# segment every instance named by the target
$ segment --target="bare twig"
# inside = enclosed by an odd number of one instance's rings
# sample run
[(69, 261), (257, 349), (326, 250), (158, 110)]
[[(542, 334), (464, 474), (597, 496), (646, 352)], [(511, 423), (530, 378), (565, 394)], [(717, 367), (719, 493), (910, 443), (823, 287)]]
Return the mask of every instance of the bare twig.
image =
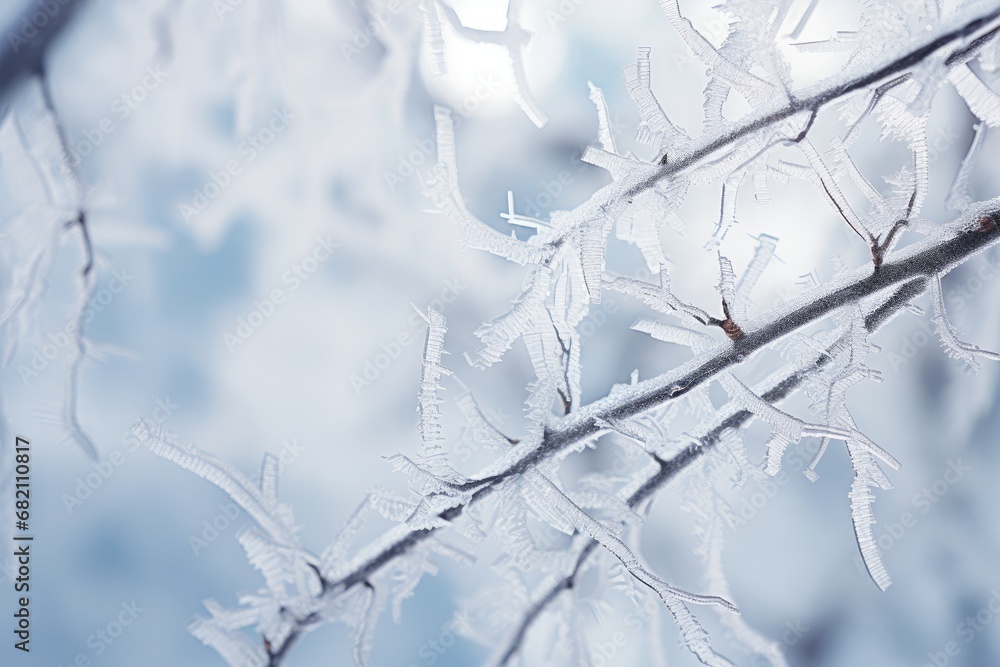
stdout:
[(38, 73), (43, 68), (43, 60), (49, 45), (61, 34), (78, 8), (84, 4), (84, 0), (60, 0), (53, 12), (42, 14), (49, 19), (40, 26), (33, 22), (34, 16), (39, 13), (39, 6), (35, 3), (27, 3), (23, 12), (4, 32), (5, 36), (0, 54), (0, 105), (2, 105), (10, 89), (24, 76)]
[[(84, 337), (85, 314), (95, 286), (95, 276), (92, 271), (94, 264), (94, 252), (84, 207), (83, 186), (76, 171), (70, 169), (67, 176), (75, 183), (77, 202), (77, 216), (65, 224), (65, 228), (79, 227), (84, 254), (84, 261), (79, 280), (80, 295), (78, 301), (79, 308), (75, 315), (76, 322), (74, 344), (68, 366), (64, 408), (64, 419), (72, 437), (80, 443), (92, 460), (98, 460), (98, 450), (92, 439), (79, 420), (78, 407), (78, 391), (80, 367), (86, 355), (86, 341)], [(62, 158), (68, 163), (69, 143), (52, 96), (46, 68), (43, 62), (37, 62), (37, 74), (46, 111), (51, 114)]]

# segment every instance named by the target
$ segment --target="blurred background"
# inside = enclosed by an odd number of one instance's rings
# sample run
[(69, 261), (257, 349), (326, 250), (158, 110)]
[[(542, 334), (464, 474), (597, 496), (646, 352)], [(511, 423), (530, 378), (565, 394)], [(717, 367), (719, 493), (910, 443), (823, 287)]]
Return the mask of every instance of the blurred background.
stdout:
[[(433, 163), (433, 104), (456, 109), (459, 180), (470, 210), (505, 234), (508, 190), (519, 212), (539, 217), (578, 205), (611, 179), (579, 158), (584, 147), (596, 144), (597, 118), (586, 83), (603, 88), (619, 148), (652, 160), (648, 148), (631, 140), (639, 119), (620, 72), (644, 45), (652, 47), (653, 88), (672, 121), (697, 135), (706, 75), (654, 2), (526, 1), (520, 23), (535, 34), (525, 57), (528, 85), (551, 121), (539, 130), (515, 103), (513, 76), (501, 47), (471, 43), (444, 27), (449, 74), (434, 77), (419, 7), (411, 2), (224, 0), (84, 0), (66, 4), (7, 2), (0, 11), (7, 49), (33, 40), (21, 18), (33, 6), (53, 17), (72, 12), (44, 55), (47, 88), (79, 182), (62, 172), (65, 190), (80, 189), (93, 251), (93, 291), (84, 310), (85, 352), (79, 360), (67, 328), (80, 316), (80, 274), (88, 259), (79, 224), (66, 226), (24, 146), (45, 149), (43, 92), (36, 77), (22, 77), (6, 92), (0, 140), (3, 322), (2, 413), (6, 471), (15, 433), (32, 441), (32, 653), (15, 652), (9, 629), (0, 652), (2, 664), (189, 665), (223, 664), (185, 630), (207, 597), (234, 606), (237, 594), (263, 585), (234, 538), (248, 517), (227, 513), (227, 496), (206, 482), (142, 449), (127, 429), (137, 418), (149, 419), (254, 476), (265, 451), (281, 457), (281, 496), (294, 507), (303, 545), (321, 552), (370, 487), (406, 488), (383, 457), (418, 451), (416, 395), (424, 327), (411, 306), (439, 308), (448, 318), (448, 364), (505, 432), (517, 435), (531, 367), (520, 345), (486, 372), (469, 367), (462, 353), (477, 350), (476, 327), (506, 310), (520, 290), (524, 269), (463, 246), (457, 225), (428, 209), (419, 174)], [(1000, 653), (1000, 553), (997, 365), (987, 361), (976, 376), (942, 353), (928, 316), (905, 312), (873, 337), (883, 351), (869, 361), (885, 378), (853, 387), (848, 402), (861, 429), (904, 463), (874, 504), (875, 532), (894, 585), (881, 593), (861, 568), (847, 498), (853, 474), (843, 446), (831, 446), (814, 484), (799, 474), (817, 444), (807, 440), (774, 486), (715, 484), (742, 520), (727, 531), (723, 563), (746, 621), (784, 646), (791, 665), (997, 665)], [(852, 267), (870, 261), (865, 248), (809, 184), (770, 184), (771, 207), (759, 206), (748, 186), (739, 196), (738, 223), (721, 247), (740, 271), (762, 232), (778, 237), (777, 254), (754, 295), (757, 313), (833, 276), (835, 255)], [(380, 620), (373, 659), (378, 666), (472, 665), (488, 652), (448, 631), (454, 611), (501, 582), (485, 557), (472, 568), (445, 561), (403, 606), (401, 624)], [(584, 400), (595, 400), (637, 369), (642, 378), (666, 371), (687, 356), (628, 327), (648, 310), (629, 298), (608, 296), (583, 347)], [(699, 589), (702, 566), (682, 480), (660, 495), (641, 534), (641, 551), (651, 569), (681, 587)], [(693, 189), (680, 213), (686, 233), (664, 232), (664, 250), (690, 302), (715, 304), (716, 258), (703, 249), (717, 222), (720, 184)], [(953, 322), (983, 348), (1000, 348), (997, 253), (985, 253), (945, 278), (945, 294)], [(975, 117), (948, 87), (937, 96), (929, 127), (931, 192), (921, 217), (940, 223), (954, 218), (941, 203), (972, 140)], [(592, 664), (647, 665), (648, 646), (625, 620), (630, 606), (619, 593), (585, 587), (578, 592)], [(860, 6), (849, 0), (821, 1), (799, 37), (788, 35), (810, 2), (795, 0), (780, 39), (797, 86), (837, 73), (848, 53), (805, 53), (791, 45), (857, 29)], [(880, 141), (873, 123), (851, 153), (877, 187), (911, 160), (905, 144)], [(351, 638), (346, 628), (328, 625), (295, 648), (288, 665), (350, 664)], [(999, 194), (997, 137), (988, 134), (970, 187), (976, 200)], [(455, 0), (452, 4), (466, 26), (503, 29), (506, 2)], [(714, 44), (723, 38), (728, 17), (704, 2), (682, 2), (682, 11)], [(470, 474), (489, 458), (462, 445), (462, 421), (449, 404), (445, 424), (458, 468)], [(630, 276), (643, 262), (638, 250), (612, 240), (608, 272)], [(665, 617), (657, 622), (670, 665), (696, 664)], [(610, 467), (623, 450), (611, 445), (586, 452), (567, 464), (586, 471)], [(843, 128), (833, 108), (820, 117), (814, 135), (821, 149)], [(4, 547), (2, 614), (12, 619), (11, 549)], [(763, 664), (731, 651), (709, 613), (699, 614), (737, 664)], [(608, 657), (599, 651), (617, 631), (629, 640)], [(527, 665), (555, 664), (536, 646)], [(113, 637), (121, 613), (134, 620)], [(85, 437), (97, 448), (97, 462), (87, 457)], [(385, 527), (373, 521), (361, 541)], [(801, 397), (787, 405), (806, 415)], [(65, 414), (75, 404), (78, 430)]]

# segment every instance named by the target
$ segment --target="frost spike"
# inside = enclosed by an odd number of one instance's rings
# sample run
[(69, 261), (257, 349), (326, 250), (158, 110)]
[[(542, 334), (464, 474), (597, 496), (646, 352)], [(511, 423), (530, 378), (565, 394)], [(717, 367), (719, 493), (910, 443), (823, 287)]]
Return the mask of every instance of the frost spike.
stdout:
[(686, 608), (684, 603), (711, 605), (716, 605), (738, 614), (740, 610), (723, 598), (695, 594), (671, 586), (646, 570), (629, 547), (608, 529), (581, 509), (552, 482), (536, 470), (532, 469), (525, 473), (526, 481), (543, 490), (547, 498), (577, 529), (589, 535), (612, 553), (633, 576), (656, 593), (676, 618), (688, 648), (706, 665), (731, 666), (730, 662), (714, 652), (708, 643), (707, 634)]
[(522, 265), (542, 263), (552, 255), (552, 249), (512, 239), (489, 226), (467, 210), (458, 185), (454, 127), (454, 121), (450, 110), (442, 106), (434, 106), (434, 115), (436, 132), (437, 162), (430, 179), (424, 182), (425, 190), (439, 210), (459, 223), (467, 246), (492, 253)]
[(428, 42), (433, 76), (442, 76), (447, 74), (446, 51), (440, 18), (437, 9), (437, 4), (435, 0), (422, 0), (420, 5), (424, 18), (424, 32)]
[(223, 490), (267, 532), (277, 543), (289, 546), (297, 545), (297, 541), (288, 528), (266, 505), (266, 501), (258, 488), (240, 472), (228, 464), (207, 453), (192, 447), (183, 448), (167, 442), (163, 437), (151, 435), (147, 426), (140, 422), (138, 426), (133, 426), (133, 432), (152, 452), (205, 479)]
[(431, 471), (438, 473), (447, 468), (447, 456), (439, 443), (443, 441), (441, 420), (440, 399), (438, 391), (442, 375), (450, 375), (451, 371), (441, 365), (446, 324), (445, 316), (432, 309), (428, 309), (426, 318), (428, 322), (422, 361), (418, 397), (419, 429), (423, 443), (423, 457)]
[(685, 315), (704, 325), (712, 324), (713, 320), (705, 311), (681, 301), (671, 292), (669, 275), (666, 270), (659, 271), (660, 285), (656, 286), (637, 279), (625, 277), (617, 277), (613, 281), (606, 283), (607, 288), (635, 298), (663, 314)]
[(260, 476), (260, 487), (264, 506), (273, 511), (277, 506), (278, 475), (280, 464), (278, 458), (268, 453), (263, 458)]
[(720, 273), (720, 281), (716, 287), (723, 301), (724, 307), (730, 309), (736, 307), (736, 289), (735, 285), (736, 281), (734, 271), (730, 260), (719, 252), (717, 256), (718, 258)]
[(762, 233), (758, 239), (758, 243), (751, 260), (735, 285), (737, 299), (741, 304), (743, 311), (742, 315), (745, 316), (745, 307), (751, 293), (773, 256), (779, 238)]
[(949, 321), (945, 307), (940, 279), (940, 275), (935, 275), (931, 281), (931, 294), (935, 316), (931, 319), (934, 323), (942, 345), (949, 357), (963, 361), (973, 372), (977, 372), (980, 367), (976, 357), (980, 356), (995, 361), (1000, 361), (1000, 354), (980, 348), (976, 345), (962, 341), (959, 337), (959, 332)]
[(736, 205), (739, 189), (746, 172), (740, 171), (729, 176), (722, 185), (720, 213), (718, 222), (710, 240), (706, 245), (706, 249), (720, 246), (731, 228), (737, 223), (736, 216)]
[(731, 84), (753, 104), (762, 104), (766, 102), (766, 96), (774, 90), (774, 85), (755, 76), (721, 55), (704, 36), (695, 29), (692, 23), (681, 15), (678, 0), (660, 0), (659, 4), (670, 22), (687, 44), (693, 55), (710, 68), (713, 74)]
[(668, 324), (644, 318), (640, 318), (630, 327), (634, 330), (646, 333), (657, 340), (686, 346), (696, 353), (701, 353), (710, 347), (714, 341), (712, 337), (702, 332), (675, 325)]
[(525, 333), (531, 330), (531, 319), (540, 309), (544, 308), (544, 302), (548, 294), (550, 280), (552, 272), (548, 267), (535, 267), (527, 279), (528, 286), (515, 302), (512, 308), (506, 313), (484, 324), (474, 332), (484, 345), (477, 353), (477, 367), (484, 368), (498, 362), (515, 341)]
[(945, 205), (948, 210), (962, 212), (974, 202), (969, 190), (969, 180), (977, 158), (987, 132), (985, 123), (980, 123), (975, 126), (975, 134), (971, 144), (959, 167), (958, 171), (946, 197)]
[(633, 158), (622, 156), (604, 149), (599, 149), (589, 146), (584, 149), (581, 160), (587, 163), (601, 168), (609, 172), (614, 180), (618, 181), (623, 179), (634, 171), (636, 165), (641, 164)]
[(864, 454), (856, 455), (851, 452), (856, 474), (849, 496), (851, 501), (852, 519), (859, 548), (866, 567), (873, 581), (884, 591), (892, 584), (891, 579), (883, 563), (871, 528), (875, 521), (870, 505), (875, 499), (869, 490), (874, 483), (869, 468), (875, 464)]
[(779, 471), (781, 454), (790, 442), (797, 442), (803, 437), (830, 437), (842, 440), (855, 442), (894, 469), (899, 469), (899, 462), (887, 452), (857, 430), (805, 422), (775, 407), (755, 394), (730, 371), (719, 374), (720, 382), (734, 401), (772, 427), (775, 433), (770, 442), (775, 450), (773, 456), (769, 451), (767, 472), (772, 475)]
[(949, 79), (959, 94), (965, 101), (972, 113), (982, 121), (991, 127), (1000, 127), (1000, 97), (984, 83), (972, 70), (966, 63), (953, 69), (949, 75)]
[(689, 138), (670, 121), (651, 89), (650, 70), (650, 47), (639, 47), (637, 59), (635, 63), (623, 68), (627, 90), (638, 108), (641, 120), (636, 132), (635, 140), (643, 144), (654, 145), (657, 151), (663, 152), (661, 148), (665, 143), (672, 147), (689, 142)]
[(371, 663), (371, 652), (373, 648), (375, 631), (378, 618), (385, 606), (386, 596), (382, 586), (376, 587), (367, 580), (364, 585), (369, 594), (362, 612), (359, 616), (355, 632), (353, 655), (357, 667), (369, 667)]
[(603, 150), (613, 154), (617, 154), (617, 150), (610, 122), (608, 106), (601, 88), (595, 86), (592, 82), (587, 81), (590, 92), (590, 99), (594, 103), (597, 112), (599, 125), (598, 134), (598, 140)]
[(187, 627), (189, 632), (207, 646), (213, 649), (232, 667), (243, 667), (247, 665), (264, 664), (265, 657), (261, 648), (250, 640), (246, 635), (238, 631), (226, 631), (212, 620), (197, 615)]

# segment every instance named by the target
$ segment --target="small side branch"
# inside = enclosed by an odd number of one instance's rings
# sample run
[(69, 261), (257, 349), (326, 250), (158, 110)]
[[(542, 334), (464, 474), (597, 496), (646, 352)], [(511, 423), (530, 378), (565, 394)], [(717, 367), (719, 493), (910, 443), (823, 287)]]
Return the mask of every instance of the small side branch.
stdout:
[[(715, 153), (736, 144), (741, 140), (766, 128), (775, 126), (803, 112), (817, 112), (826, 106), (849, 95), (888, 83), (898, 85), (897, 80), (911, 71), (937, 52), (950, 47), (955, 48), (945, 59), (947, 66), (963, 62), (974, 55), (1000, 25), (1000, 6), (967, 21), (957, 28), (943, 32), (877, 67), (846, 80), (839, 79), (822, 87), (813, 88), (804, 95), (797, 96), (779, 108), (761, 113), (741, 123), (728, 133), (716, 137), (682, 155), (674, 155), (669, 163), (663, 164), (653, 173), (623, 193), (624, 199), (631, 199), (662, 181), (696, 166)], [(602, 206), (611, 202), (601, 202)]]

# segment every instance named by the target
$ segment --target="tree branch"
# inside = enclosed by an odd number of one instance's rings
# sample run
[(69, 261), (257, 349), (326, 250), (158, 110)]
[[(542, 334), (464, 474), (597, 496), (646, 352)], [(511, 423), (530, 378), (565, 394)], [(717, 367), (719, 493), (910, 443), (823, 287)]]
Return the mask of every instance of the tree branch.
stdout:
[[(627, 499), (629, 507), (637, 511), (660, 490), (678, 475), (699, 460), (719, 442), (727, 430), (741, 428), (754, 417), (748, 410), (741, 410), (717, 420), (703, 434), (693, 436), (696, 441), (669, 459), (654, 456), (660, 469)], [(539, 595), (537, 601), (527, 611), (501, 655), (498, 664), (506, 665), (519, 649), (532, 625), (561, 593), (574, 587), (576, 578), (599, 544), (591, 539), (581, 549), (573, 570)], [(898, 288), (891, 297), (870, 312), (865, 319), (865, 327), (869, 334), (877, 330), (905, 305), (925, 291), (929, 280), (925, 278), (916, 278)], [(806, 367), (791, 372), (760, 395), (768, 403), (776, 403), (786, 398), (812, 374), (829, 364), (833, 359), (835, 344)]]
[(804, 112), (814, 115), (824, 106), (847, 95), (889, 82), (907, 73), (938, 51), (959, 42), (972, 38), (971, 43), (963, 44), (946, 58), (946, 64), (952, 65), (971, 58), (1000, 25), (1000, 6), (991, 11), (943, 33), (908, 51), (872, 71), (865, 72), (849, 79), (810, 89), (802, 96), (794, 96), (788, 104), (771, 111), (765, 111), (740, 124), (728, 134), (713, 139), (683, 155), (661, 164), (657, 172), (628, 191), (625, 196), (632, 197), (650, 188), (661, 180), (691, 167), (718, 150), (728, 147), (744, 137)]
[[(866, 265), (826, 286), (820, 286), (755, 320), (740, 323), (742, 335), (723, 342), (668, 373), (636, 384), (624, 395), (610, 395), (554, 421), (546, 427), (539, 442), (514, 448), (511, 458), (497, 463), (467, 482), (442, 482), (450, 505), (436, 516), (447, 523), (460, 518), (466, 507), (489, 497), (493, 492), (567, 449), (600, 437), (609, 422), (620, 422), (682, 396), (743, 362), (764, 347), (839, 310), (887, 290), (907, 285), (889, 301), (898, 305), (900, 292), (922, 290), (927, 278), (944, 273), (1000, 239), (997, 223), (1000, 201), (995, 200), (943, 230), (941, 234), (896, 253), (876, 269)], [(830, 103), (859, 92), (899, 81), (928, 60), (938, 60), (949, 66), (968, 60), (1000, 26), (1000, 5), (977, 17), (949, 27), (873, 69), (862, 69), (768, 105), (721, 136), (709, 137), (699, 146), (658, 165), (650, 165), (601, 191), (577, 210), (581, 216), (610, 217), (635, 197), (665, 180), (706, 163), (719, 162), (742, 141), (768, 129), (772, 133), (751, 145), (756, 157), (777, 143), (803, 140), (818, 112)], [(343, 575), (322, 579), (322, 588), (314, 602), (318, 606), (369, 580), (382, 569), (439, 532), (440, 528), (410, 530), (402, 525), (361, 552)], [(661, 470), (636, 493), (650, 494), (700, 456), (707, 448), (702, 444), (687, 448), (670, 460), (661, 461)], [(272, 665), (279, 665), (292, 644), (315, 625), (315, 612), (298, 618), (284, 611), (293, 629), (281, 646), (268, 647)], [(805, 113), (809, 122), (793, 137), (778, 136), (777, 125)], [(794, 377), (764, 393), (772, 398), (793, 390), (803, 379)], [(536, 239), (550, 248), (560, 247), (568, 230), (560, 228), (547, 238)], [(734, 413), (734, 425), (749, 418), (750, 414)], [(535, 618), (544, 607), (547, 594), (536, 605)], [(718, 433), (704, 436), (717, 438), (730, 424), (720, 425)], [(982, 215), (994, 223), (977, 225)], [(566, 225), (570, 232), (580, 225)]]
[[(467, 506), (486, 498), (504, 482), (522, 474), (563, 450), (600, 435), (606, 422), (627, 419), (685, 394), (707, 382), (723, 371), (742, 363), (760, 349), (838, 310), (901, 284), (906, 283), (882, 309), (873, 312), (865, 323), (874, 327), (923, 289), (925, 278), (943, 274), (1000, 240), (1000, 224), (981, 224), (981, 219), (1000, 220), (1000, 201), (992, 200), (968, 211), (966, 215), (944, 228), (941, 237), (914, 244), (899, 252), (876, 273), (870, 266), (862, 267), (833, 284), (821, 285), (765, 315), (749, 322), (740, 338), (722, 343), (672, 371), (638, 384), (626, 400), (609, 395), (561, 419), (544, 437), (536, 447), (499, 472), (459, 485), (468, 494), (463, 502), (437, 515), (449, 523), (460, 517)], [(349, 573), (335, 581), (324, 580), (322, 597), (335, 597), (373, 576), (376, 572), (441, 530), (437, 528), (411, 531), (374, 555), (366, 558)], [(693, 445), (672, 459), (661, 463), (661, 472), (636, 493), (647, 495), (702, 454), (705, 447)], [(794, 389), (803, 379), (794, 377), (764, 393), (765, 400), (778, 400)], [(718, 438), (724, 430), (738, 425), (750, 415), (738, 413), (704, 437)], [(284, 655), (283, 647), (277, 647), (275, 655)]]
[[(0, 104), (2, 104), (9, 91), (24, 75), (37, 74), (43, 69), (45, 55), (49, 46), (69, 23), (72, 16), (84, 2), (83, 0), (59, 0), (53, 13), (49, 14), (42, 6), (34, 2), (28, 3), (21, 16), (10, 24), (5, 33), (4, 46), (0, 52)], [(49, 19), (40, 26), (33, 20), (39, 14)]]

